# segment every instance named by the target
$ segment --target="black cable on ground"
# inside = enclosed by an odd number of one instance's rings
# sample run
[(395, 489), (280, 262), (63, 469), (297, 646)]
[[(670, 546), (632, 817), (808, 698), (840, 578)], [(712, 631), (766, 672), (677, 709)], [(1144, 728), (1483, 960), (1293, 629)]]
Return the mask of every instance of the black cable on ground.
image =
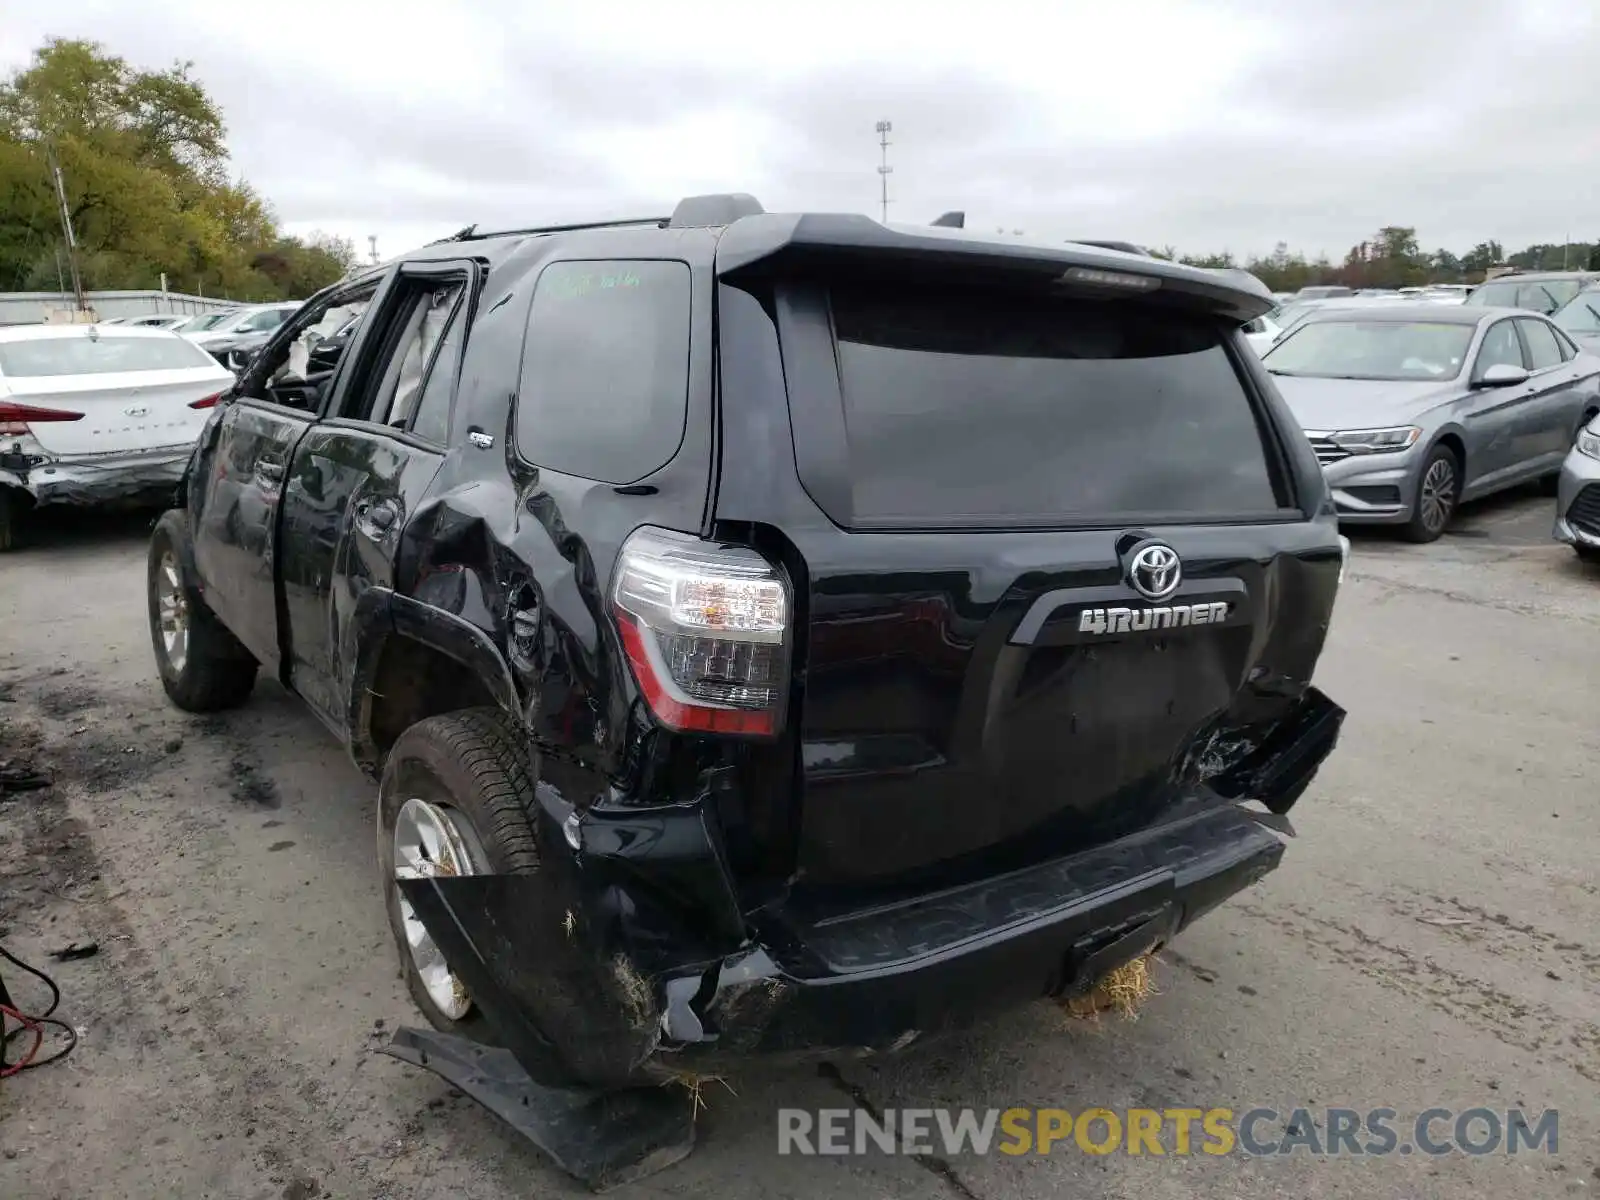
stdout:
[[(0, 956), (45, 984), (51, 997), (47, 1008), (39, 1015), (29, 1014), (10, 1001), (1, 985), (0, 988), (0, 1039), (0, 1079), (62, 1060), (76, 1047), (77, 1032), (67, 1023), (52, 1016), (59, 1004), (61, 996), (59, 987), (49, 975), (21, 960), (0, 945)], [(63, 1031), (67, 1039), (65, 1044), (43, 1059), (36, 1056), (44, 1043), (44, 1026), (54, 1026)], [(7, 1063), (6, 1050), (12, 1042), (29, 1034), (33, 1034), (33, 1043), (21, 1059), (14, 1063)], [(6, 1029), (7, 1019), (17, 1022), (16, 1029)]]

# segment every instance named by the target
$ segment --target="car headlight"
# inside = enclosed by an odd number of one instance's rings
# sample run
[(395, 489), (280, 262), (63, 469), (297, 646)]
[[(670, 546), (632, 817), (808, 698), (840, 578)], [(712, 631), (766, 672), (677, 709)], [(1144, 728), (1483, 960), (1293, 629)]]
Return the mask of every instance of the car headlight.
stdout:
[(1580, 453), (1600, 461), (1600, 432), (1591, 427), (1584, 429), (1579, 433), (1574, 446)]
[(1340, 431), (1328, 434), (1327, 439), (1350, 454), (1370, 454), (1400, 452), (1408, 449), (1418, 441), (1423, 431), (1419, 427), (1405, 426), (1388, 428)]

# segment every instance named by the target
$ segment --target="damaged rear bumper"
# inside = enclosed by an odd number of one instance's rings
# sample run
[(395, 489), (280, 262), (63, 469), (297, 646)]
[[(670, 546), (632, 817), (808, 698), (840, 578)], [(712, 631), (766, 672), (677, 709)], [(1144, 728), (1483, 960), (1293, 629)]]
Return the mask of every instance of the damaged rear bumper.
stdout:
[(804, 915), (778, 907), (741, 914), (712, 823), (699, 804), (652, 810), (589, 810), (571, 833), (570, 810), (541, 798), (545, 860), (537, 876), (483, 876), (405, 881), (406, 895), (513, 1055), (539, 1082), (615, 1084), (679, 1072), (714, 1074), (752, 1056), (790, 1061), (883, 1054), (1039, 998), (1086, 991), (1107, 971), (1166, 943), (1187, 925), (1275, 868), (1284, 852), (1271, 817), (1240, 807), (1243, 800), (1259, 800), (1271, 813), (1286, 814), (1335, 744), (1344, 712), (1312, 689), (1298, 708), (1175, 820), (1078, 854), (930, 895), (844, 914)]
[(113, 503), (168, 502), (179, 484), (192, 452), (192, 446), (184, 445), (139, 452), (21, 460), (14, 457), (0, 457), (0, 485), (8, 485), (29, 492), (38, 506), (53, 505), (92, 506)]

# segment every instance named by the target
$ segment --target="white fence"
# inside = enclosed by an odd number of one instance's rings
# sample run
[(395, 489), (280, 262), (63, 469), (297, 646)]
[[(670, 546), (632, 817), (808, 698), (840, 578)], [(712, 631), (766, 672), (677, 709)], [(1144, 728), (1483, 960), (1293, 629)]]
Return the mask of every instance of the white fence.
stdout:
[[(107, 290), (86, 292), (86, 299), (96, 318), (102, 320), (160, 313), (191, 314), (229, 307), (233, 302), (217, 298), (156, 290)], [(74, 305), (71, 296), (55, 292), (0, 292), (0, 326), (39, 323), (55, 320), (70, 320)]]

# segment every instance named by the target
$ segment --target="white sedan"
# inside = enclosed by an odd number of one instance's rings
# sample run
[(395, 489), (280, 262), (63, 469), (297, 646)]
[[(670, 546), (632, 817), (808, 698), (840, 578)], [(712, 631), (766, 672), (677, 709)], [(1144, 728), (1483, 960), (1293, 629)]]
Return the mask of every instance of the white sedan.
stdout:
[(234, 382), (234, 376), (197, 345), (169, 331), (124, 326), (35, 325), (0, 327), (0, 551), (12, 548), (21, 520), (33, 507), (56, 504), (83, 505), (169, 501), (212, 407)]

